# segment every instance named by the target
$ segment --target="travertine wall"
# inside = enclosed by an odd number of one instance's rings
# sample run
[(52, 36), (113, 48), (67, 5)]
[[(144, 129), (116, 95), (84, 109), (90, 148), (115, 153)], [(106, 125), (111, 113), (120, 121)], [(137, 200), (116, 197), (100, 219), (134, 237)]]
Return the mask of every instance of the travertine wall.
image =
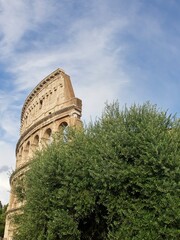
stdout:
[(18, 202), (16, 197), (13, 193), (13, 189), (19, 179), (23, 178), (24, 173), (28, 170), (29, 164), (34, 152), (38, 149), (41, 149), (52, 141), (52, 135), (62, 127), (73, 126), (81, 126), (81, 119), (80, 121), (82, 104), (80, 99), (76, 98), (71, 83), (70, 78), (62, 69), (58, 69), (52, 73), (40, 82), (33, 90), (27, 98), (22, 109), (21, 122), (20, 137), (16, 147), (16, 169), (10, 178), (11, 190), (10, 199), (6, 219), (5, 233), (4, 238), (8, 240), (12, 240), (13, 230), (14, 227), (11, 221), (11, 215), (20, 210), (22, 203)]

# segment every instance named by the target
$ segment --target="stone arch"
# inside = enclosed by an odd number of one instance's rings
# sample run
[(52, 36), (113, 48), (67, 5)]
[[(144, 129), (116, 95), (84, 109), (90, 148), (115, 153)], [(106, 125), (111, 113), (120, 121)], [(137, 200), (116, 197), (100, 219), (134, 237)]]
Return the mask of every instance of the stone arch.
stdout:
[(39, 102), (39, 109), (42, 109), (43, 105), (43, 99), (40, 99)]
[(59, 129), (64, 128), (66, 128), (68, 125), (69, 124), (65, 121), (64, 121), (60, 123), (59, 128)]
[(21, 163), (23, 154), (23, 146), (22, 146), (18, 149), (17, 156), (17, 162), (16, 166), (18, 167)]
[(36, 134), (33, 139), (32, 146), (31, 144), (32, 149), (32, 153), (33, 152), (40, 147), (39, 146), (40, 139), (38, 134)]
[(62, 133), (63, 137), (63, 141), (66, 142), (67, 142), (68, 138), (67, 140), (68, 128), (68, 123), (66, 121), (62, 121), (64, 122), (60, 123), (59, 127), (59, 131)]
[(47, 145), (51, 144), (53, 140), (52, 135), (52, 129), (51, 128), (47, 128), (44, 133), (43, 138), (43, 142)]
[(30, 141), (28, 141), (25, 146), (23, 153), (24, 153), (23, 156), (24, 160), (27, 161), (29, 157), (30, 149)]
[(34, 138), (33, 144), (34, 143), (37, 147), (39, 143), (39, 135), (37, 133)]

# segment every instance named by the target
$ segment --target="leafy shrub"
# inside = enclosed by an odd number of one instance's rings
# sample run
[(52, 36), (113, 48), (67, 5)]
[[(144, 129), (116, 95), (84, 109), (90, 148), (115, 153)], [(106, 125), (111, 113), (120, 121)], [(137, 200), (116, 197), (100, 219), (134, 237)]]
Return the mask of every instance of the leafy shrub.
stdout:
[(54, 142), (47, 148), (35, 156), (30, 169), (25, 178), (26, 185), (25, 196), (26, 203), (23, 210), (24, 214), (18, 217), (18, 228), (15, 239), (20, 240), (52, 240), (61, 239), (76, 240), (104, 239), (117, 240), (121, 239), (128, 240), (180, 239), (180, 199), (179, 184), (180, 174), (179, 170), (180, 164), (180, 122), (174, 117), (168, 116), (166, 112), (158, 110), (156, 106), (147, 103), (141, 106), (133, 106), (120, 112), (118, 103), (107, 105), (101, 118), (80, 131), (71, 129), (68, 134), (69, 142), (64, 142), (59, 135), (55, 137)]

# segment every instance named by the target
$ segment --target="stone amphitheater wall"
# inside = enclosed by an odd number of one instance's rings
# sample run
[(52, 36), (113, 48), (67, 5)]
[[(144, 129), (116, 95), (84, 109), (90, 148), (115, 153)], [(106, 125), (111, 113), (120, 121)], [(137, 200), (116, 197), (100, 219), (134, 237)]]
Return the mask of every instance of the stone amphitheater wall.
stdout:
[(82, 126), (81, 119), (80, 121), (81, 115), (82, 103), (80, 99), (76, 98), (71, 83), (70, 78), (62, 69), (58, 69), (42, 80), (32, 91), (26, 99), (22, 109), (21, 118), (20, 138), (19, 139), (16, 146), (16, 168), (10, 178), (11, 191), (10, 196), (9, 205), (7, 211), (5, 231), (4, 239), (12, 240), (13, 236), (14, 226), (11, 221), (12, 217), (15, 212), (18, 213), (21, 209), (23, 203), (19, 201), (14, 193), (14, 189), (18, 182), (23, 179), (25, 172), (29, 169), (31, 160), (36, 150), (42, 150), (46, 146), (52, 142), (53, 135), (62, 128), (64, 129), (68, 126)]

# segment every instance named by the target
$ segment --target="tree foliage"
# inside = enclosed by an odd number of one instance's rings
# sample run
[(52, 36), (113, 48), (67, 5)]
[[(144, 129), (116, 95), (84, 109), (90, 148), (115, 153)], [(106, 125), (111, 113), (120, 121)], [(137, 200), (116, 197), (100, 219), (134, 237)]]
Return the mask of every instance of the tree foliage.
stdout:
[(118, 102), (107, 106), (101, 118), (80, 131), (70, 129), (68, 135), (68, 142), (64, 142), (60, 135), (56, 136), (54, 142), (43, 151), (36, 154), (30, 169), (25, 178), (25, 199), (24, 214), (18, 217), (18, 226), (15, 240), (56, 240), (60, 239), (77, 240), (88, 240), (92, 239), (101, 240), (129, 240), (180, 239), (180, 233), (179, 229), (180, 223), (180, 181), (180, 122), (174, 117), (160, 110), (155, 106), (148, 103), (141, 106), (134, 105), (121, 111), (119, 109)]
[(3, 237), (4, 233), (5, 223), (5, 214), (7, 207), (7, 205), (2, 205), (1, 200), (0, 202), (0, 238)]

